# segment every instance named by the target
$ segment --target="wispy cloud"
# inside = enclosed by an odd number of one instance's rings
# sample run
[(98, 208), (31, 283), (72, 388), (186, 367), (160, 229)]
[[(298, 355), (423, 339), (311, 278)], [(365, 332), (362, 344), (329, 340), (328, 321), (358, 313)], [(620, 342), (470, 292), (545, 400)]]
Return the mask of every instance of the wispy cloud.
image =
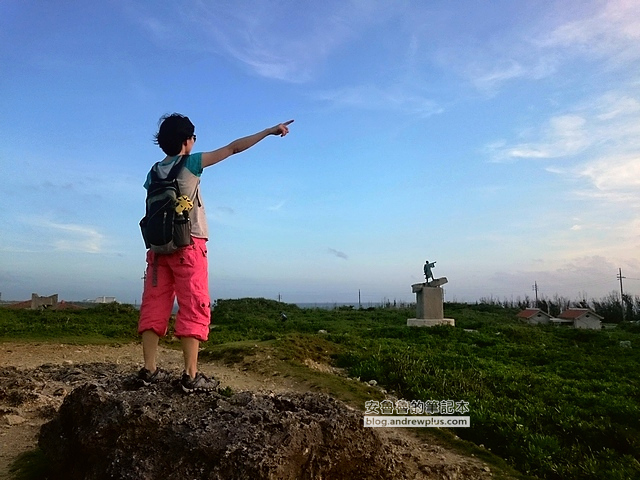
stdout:
[(557, 60), (553, 57), (547, 57), (543, 56), (538, 58), (526, 59), (532, 54), (527, 54), (523, 60), (516, 60), (512, 58), (508, 58), (504, 60), (499, 60), (495, 66), (492, 61), (488, 61), (488, 65), (478, 64), (473, 64), (467, 68), (468, 73), (474, 86), (479, 90), (488, 93), (494, 94), (505, 83), (509, 81), (518, 79), (537, 80), (547, 77), (557, 70)]
[(583, 188), (577, 189), (574, 193), (581, 198), (595, 200), (600, 203), (613, 204), (623, 208), (628, 212), (634, 210), (640, 215), (640, 152), (633, 156), (623, 157), (615, 156), (600, 158), (579, 166), (569, 172), (559, 172), (571, 174), (586, 181), (587, 185)]
[(102, 245), (104, 236), (93, 228), (80, 225), (68, 224), (59, 224), (49, 223), (49, 227), (59, 232), (60, 238), (54, 241), (55, 248), (59, 250), (74, 251), (89, 253), (100, 253), (102, 249)]
[(599, 190), (635, 190), (640, 189), (640, 156), (632, 156), (634, 157), (611, 158), (600, 159), (585, 165), (579, 170), (580, 175), (590, 180), (593, 185)]
[(328, 248), (327, 252), (330, 254), (342, 259), (347, 260), (348, 258), (347, 254), (346, 254), (343, 252), (332, 248)]
[(398, 87), (392, 87), (387, 89), (373, 85), (363, 85), (359, 86), (347, 87), (330, 91), (321, 92), (315, 95), (317, 99), (327, 102), (333, 106), (339, 108), (353, 107), (364, 110), (391, 111), (424, 118), (444, 112), (443, 108), (431, 99), (423, 97), (411, 91)]
[(585, 214), (589, 228), (581, 223), (573, 231), (594, 231), (593, 225), (600, 225), (604, 228), (608, 228), (611, 236), (607, 247), (610, 251), (637, 248), (638, 241), (637, 232), (617, 230), (619, 224), (633, 224), (640, 221), (640, 100), (632, 94), (612, 91), (575, 107), (569, 112), (552, 117), (540, 128), (528, 129), (526, 135), (528, 141), (510, 144), (506, 141), (496, 142), (486, 148), (492, 152), (492, 161), (499, 162), (528, 160), (542, 162), (546, 171), (557, 176), (565, 185), (564, 192), (578, 200)]
[[(212, 5), (202, 2), (195, 3), (187, 14), (190, 27), (198, 30), (217, 52), (228, 56), (244, 64), (259, 76), (295, 83), (308, 82), (330, 55), (373, 23), (384, 21), (394, 10), (384, 2), (378, 1), (364, 2), (357, 0), (347, 0), (339, 3), (266, 3), (257, 1), (237, 2), (217, 2)], [(152, 32), (163, 31), (153, 20), (146, 25)]]
[(487, 146), (487, 150), (491, 153), (493, 161), (511, 161), (521, 159), (545, 159), (571, 157), (581, 154), (592, 157), (598, 156), (611, 157), (614, 152), (634, 153), (640, 151), (640, 101), (630, 94), (612, 91), (575, 107), (570, 111), (551, 117), (545, 124), (538, 128), (529, 128), (521, 136), (531, 138), (525, 141), (511, 144), (503, 140), (494, 142)]
[(521, 77), (525, 75), (526, 69), (522, 64), (513, 60), (508, 60), (505, 65), (495, 67), (489, 71), (480, 73), (474, 80), (475, 85), (482, 90), (488, 90), (492, 89), (497, 85), (509, 80)]
[(37, 218), (31, 218), (25, 222), (32, 226), (45, 231), (42, 236), (55, 250), (64, 251), (73, 251), (81, 253), (101, 253), (104, 240), (104, 236), (93, 227), (82, 225), (63, 223), (57, 223), (47, 219)]
[(599, 4), (601, 8), (591, 11), (579, 18), (567, 21), (539, 39), (537, 43), (544, 48), (557, 48), (570, 49), (577, 54), (606, 58), (607, 62), (615, 66), (627, 61), (640, 58), (640, 50), (637, 45), (640, 38), (640, 3), (633, 0), (610, 0)]
[(640, 37), (640, 3), (631, 0), (613, 0), (605, 2), (584, 2), (579, 9), (559, 7), (552, 15), (540, 15), (539, 20), (532, 19), (522, 31), (504, 33), (503, 37), (496, 39), (488, 49), (479, 52), (472, 48), (473, 55), (461, 55), (466, 64), (462, 69), (476, 88), (482, 91), (494, 94), (506, 83), (513, 80), (538, 80), (549, 77), (576, 58), (588, 58), (602, 62), (603, 68), (628, 70), (628, 62), (640, 59), (638, 44)]
[(267, 210), (272, 211), (278, 211), (287, 203), (284, 200), (279, 202), (278, 203), (267, 207)]
[(586, 131), (587, 123), (583, 116), (575, 114), (554, 116), (536, 134), (542, 140), (531, 142), (526, 142), (508, 145), (503, 142), (496, 142), (488, 148), (494, 150), (493, 161), (505, 161), (521, 159), (543, 159), (564, 157), (579, 153), (589, 146), (594, 140)]

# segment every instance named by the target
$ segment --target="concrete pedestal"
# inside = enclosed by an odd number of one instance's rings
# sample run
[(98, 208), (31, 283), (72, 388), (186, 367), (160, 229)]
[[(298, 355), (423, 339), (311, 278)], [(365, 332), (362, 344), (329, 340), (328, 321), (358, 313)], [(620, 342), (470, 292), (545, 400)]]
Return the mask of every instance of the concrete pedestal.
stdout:
[(424, 327), (428, 327), (440, 325), (444, 325), (455, 326), (455, 320), (450, 318), (434, 319), (425, 319), (413, 318), (407, 320), (407, 326)]
[(449, 281), (444, 277), (427, 282), (412, 285), (412, 290), (416, 295), (416, 318), (408, 319), (407, 326), (424, 326), (447, 325), (455, 326), (455, 320), (444, 318), (443, 304), (444, 294), (441, 285), (445, 284)]

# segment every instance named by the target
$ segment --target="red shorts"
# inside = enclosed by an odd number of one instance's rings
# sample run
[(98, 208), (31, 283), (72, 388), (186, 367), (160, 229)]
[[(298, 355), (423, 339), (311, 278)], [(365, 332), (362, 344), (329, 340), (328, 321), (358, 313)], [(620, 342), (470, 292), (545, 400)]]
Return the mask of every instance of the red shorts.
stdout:
[(193, 238), (194, 244), (167, 255), (157, 255), (150, 251), (147, 252), (147, 267), (138, 328), (139, 334), (150, 329), (160, 336), (166, 335), (169, 321), (176, 296), (178, 304), (178, 312), (176, 316), (175, 333), (176, 337), (193, 337), (205, 342), (208, 338), (211, 311), (208, 283), (208, 268), (206, 239)]

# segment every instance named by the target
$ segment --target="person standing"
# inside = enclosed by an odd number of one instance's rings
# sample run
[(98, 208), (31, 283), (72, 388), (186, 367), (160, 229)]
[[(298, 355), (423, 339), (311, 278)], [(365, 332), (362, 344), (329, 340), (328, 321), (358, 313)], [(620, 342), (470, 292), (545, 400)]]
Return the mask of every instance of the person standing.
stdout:
[[(207, 241), (209, 237), (205, 211), (199, 188), (203, 170), (251, 147), (271, 135), (283, 137), (289, 133), (290, 120), (254, 134), (237, 139), (225, 146), (212, 151), (192, 153), (196, 140), (195, 127), (188, 117), (177, 113), (161, 117), (155, 142), (167, 156), (153, 167), (161, 178), (166, 178), (170, 170), (182, 157), (187, 157), (177, 179), (181, 194), (187, 195), (193, 202), (193, 208), (190, 212), (192, 243), (170, 254), (157, 254), (148, 249), (146, 256), (147, 267), (138, 328), (142, 341), (144, 364), (137, 377), (146, 385), (167, 380), (168, 373), (157, 366), (158, 340), (166, 334), (175, 298), (179, 304), (175, 325), (175, 335), (180, 339), (184, 360), (184, 371), (181, 378), (181, 387), (186, 393), (214, 390), (220, 383), (198, 371), (198, 354), (200, 343), (208, 339), (211, 310), (208, 283)], [(151, 176), (149, 172), (144, 187), (149, 188)]]

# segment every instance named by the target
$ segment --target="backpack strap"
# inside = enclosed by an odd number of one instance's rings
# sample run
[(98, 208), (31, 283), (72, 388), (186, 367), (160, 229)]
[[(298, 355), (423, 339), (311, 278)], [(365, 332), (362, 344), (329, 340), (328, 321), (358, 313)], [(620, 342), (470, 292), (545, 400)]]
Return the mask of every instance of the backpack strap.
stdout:
[(186, 162), (186, 160), (189, 155), (183, 155), (180, 160), (176, 162), (176, 163), (172, 168), (167, 177), (167, 178), (172, 180), (176, 178), (180, 172)]
[(156, 163), (153, 167), (150, 172), (152, 182), (162, 180), (167, 180), (172, 181), (176, 179), (184, 165), (186, 160), (189, 155), (183, 155), (173, 166), (169, 172), (166, 178), (160, 178), (157, 169), (160, 162)]

